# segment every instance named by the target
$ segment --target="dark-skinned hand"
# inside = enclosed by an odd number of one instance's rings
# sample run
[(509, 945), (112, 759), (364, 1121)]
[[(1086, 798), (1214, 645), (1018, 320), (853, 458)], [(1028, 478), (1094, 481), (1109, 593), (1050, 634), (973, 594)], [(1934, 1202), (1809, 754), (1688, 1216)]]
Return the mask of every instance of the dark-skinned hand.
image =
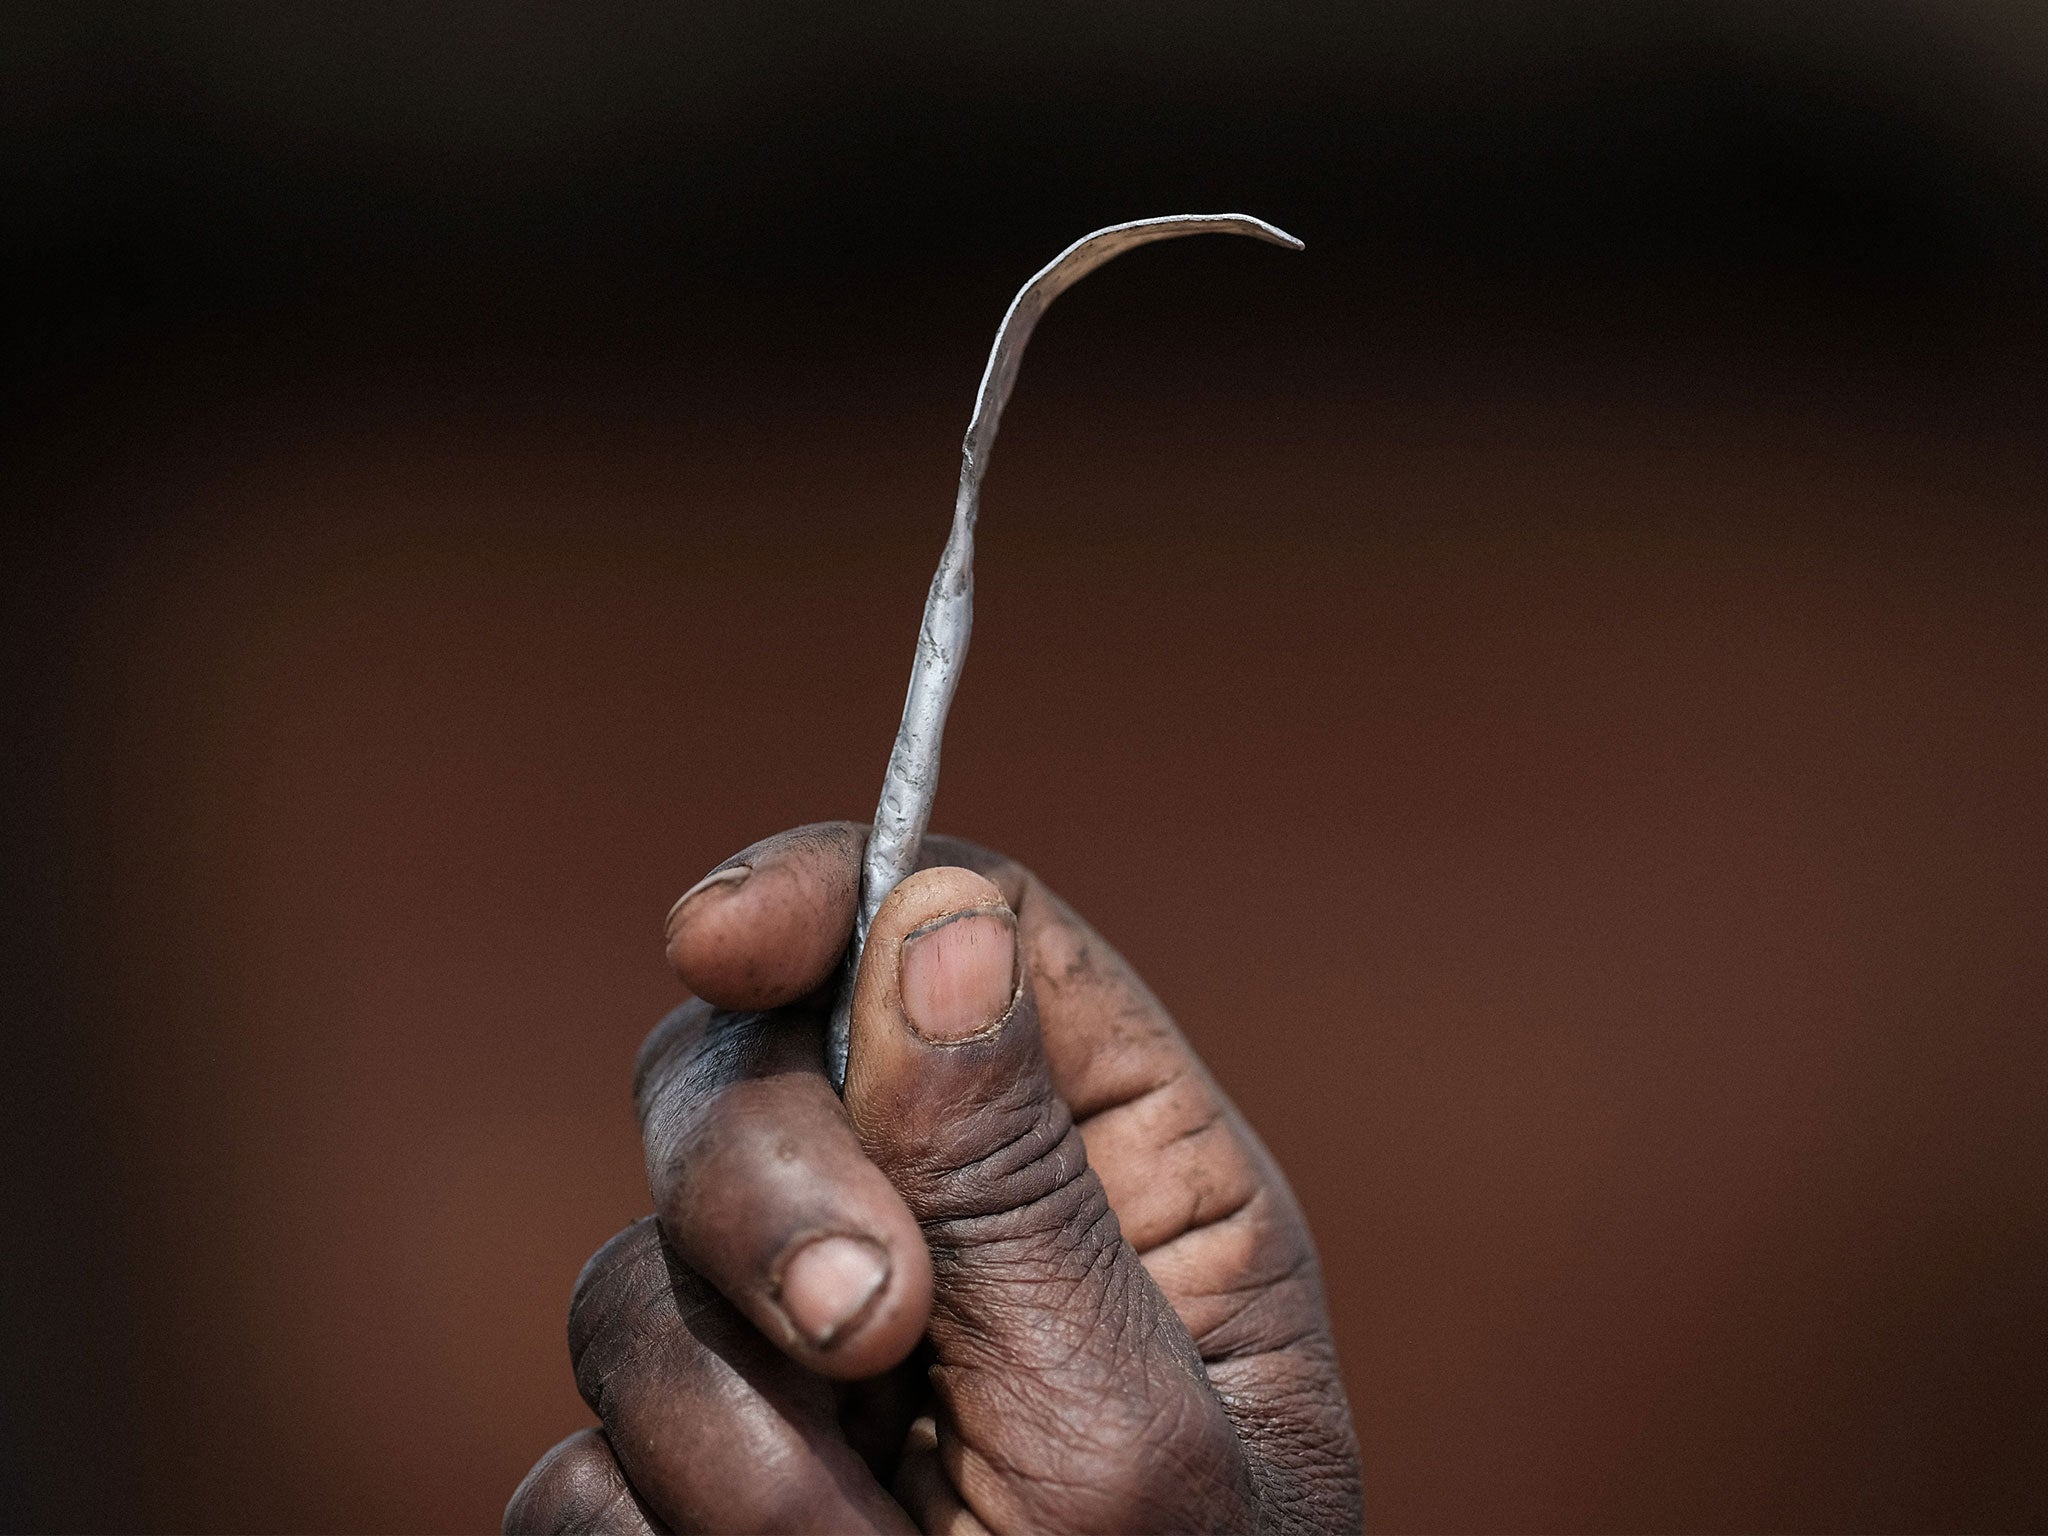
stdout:
[(662, 1022), (642, 1050), (635, 1085), (656, 1214), (615, 1237), (585, 1267), (570, 1307), (570, 1350), (578, 1388), (601, 1421), (550, 1450), (511, 1497), (506, 1531), (1233, 1531), (1358, 1529), (1359, 1463), (1309, 1235), (1283, 1176), (1138, 977), (1073, 911), (1015, 862), (939, 836), (877, 914), (857, 982), (844, 1102), (827, 1084), (823, 1044), (831, 988), (854, 922), (862, 827), (838, 822), (783, 833), (729, 860), (676, 905), (668, 954), (694, 999)]

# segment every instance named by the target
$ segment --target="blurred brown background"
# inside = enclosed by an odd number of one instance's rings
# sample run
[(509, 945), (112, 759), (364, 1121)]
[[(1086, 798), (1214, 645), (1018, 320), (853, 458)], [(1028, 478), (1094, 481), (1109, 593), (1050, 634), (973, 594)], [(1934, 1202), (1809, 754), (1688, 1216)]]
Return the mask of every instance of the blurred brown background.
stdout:
[(939, 823), (1033, 863), (1145, 971), (1282, 1159), (1322, 1240), (1377, 1527), (1409, 1529), (2038, 1529), (2048, 1522), (2048, 1044), (2048, 649), (2041, 366), (2048, 358), (2048, 6), (1730, 5), (1004, 8), (28, 5), (0, 17), (7, 758), (0, 1522), (12, 1528), (485, 1529), (532, 1458), (587, 1417), (568, 1380), (562, 1312), (582, 1258), (646, 1205), (626, 1085), (637, 1040), (677, 996), (659, 954), (666, 905), (713, 862), (769, 831), (872, 804), (984, 348), (1014, 286), (1079, 232), (1146, 213), (1245, 208), (1297, 231), (1305, 256), (1224, 240), (1148, 249), (1091, 278), (1040, 331), (989, 483), (976, 652), (955, 713)]

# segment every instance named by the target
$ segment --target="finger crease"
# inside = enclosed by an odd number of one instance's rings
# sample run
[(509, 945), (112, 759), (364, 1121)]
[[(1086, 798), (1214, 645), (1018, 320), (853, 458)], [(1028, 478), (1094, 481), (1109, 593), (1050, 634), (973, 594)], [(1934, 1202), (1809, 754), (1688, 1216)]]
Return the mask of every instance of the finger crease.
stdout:
[(1184, 1081), (1187, 1074), (1184, 1068), (1176, 1070), (1163, 1079), (1114, 1101), (1092, 1109), (1078, 1119), (1084, 1129), (1098, 1120), (1115, 1112), (1133, 1107), (1170, 1090)]
[(1221, 1106), (1213, 1107), (1209, 1114), (1198, 1122), (1174, 1134), (1161, 1144), (1162, 1150), (1206, 1133), (1217, 1127), (1225, 1120)]
[(1234, 1204), (1212, 1216), (1190, 1223), (1179, 1230), (1138, 1250), (1141, 1256), (1149, 1256), (1174, 1243), (1200, 1234), (1242, 1216), (1266, 1191), (1261, 1187), (1255, 1187)]

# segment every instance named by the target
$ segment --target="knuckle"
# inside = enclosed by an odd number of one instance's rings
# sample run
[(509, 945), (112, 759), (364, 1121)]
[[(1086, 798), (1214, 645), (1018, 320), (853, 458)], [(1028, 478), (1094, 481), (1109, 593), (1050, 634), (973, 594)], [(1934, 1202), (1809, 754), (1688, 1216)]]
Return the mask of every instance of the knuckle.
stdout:
[(613, 1236), (586, 1262), (575, 1283), (571, 1303), (572, 1319), (608, 1310), (617, 1304), (621, 1282), (646, 1265), (659, 1247), (659, 1235), (652, 1217), (642, 1217)]
[[(988, 1216), (1026, 1206), (1078, 1179), (1088, 1166), (1085, 1144), (1068, 1106), (1054, 1088), (1042, 1060), (1032, 1060), (1008, 1071), (979, 1070), (968, 1074), (938, 1101), (922, 1105), (913, 1122), (890, 1127), (889, 1169), (920, 1219), (935, 1221)], [(1005, 1031), (1034, 1035), (1038, 1024), (1028, 984)]]
[(1126, 1469), (1121, 1483), (1111, 1486), (1134, 1522), (1158, 1523), (1159, 1515), (1176, 1515), (1185, 1522), (1190, 1506), (1205, 1510), (1241, 1512), (1250, 1506), (1241, 1446), (1213, 1402), (1176, 1383), (1163, 1383), (1163, 1401), (1156, 1399), (1147, 1416), (1133, 1419), (1113, 1447), (1116, 1462)]
[(651, 1174), (663, 1171), (734, 1089), (761, 1075), (775, 1047), (778, 1014), (725, 1011), (696, 1000), (673, 1013), (650, 1040), (636, 1075), (636, 1102)]
[(1029, 1165), (1034, 1180), (1029, 1198), (1005, 1207), (925, 1224), (941, 1305), (965, 1324), (975, 1358), (1016, 1374), (1018, 1381), (1061, 1384), (1060, 1397), (1113, 1361), (1122, 1370), (1140, 1366), (1156, 1342), (1148, 1323), (1159, 1311), (1148, 1277), (1126, 1247), (1099, 1180), (1078, 1158), (1044, 1157)]
[(1358, 1448), (1333, 1346), (1327, 1335), (1318, 1333), (1270, 1354), (1210, 1366), (1210, 1372), (1249, 1456), (1269, 1525), (1280, 1531), (1358, 1530), (1362, 1521), (1362, 1488)]
[(692, 998), (669, 1012), (651, 1030), (637, 1053), (633, 1076), (633, 1091), (636, 1108), (644, 1118), (651, 1095), (658, 1093), (675, 1063), (701, 1035), (713, 1010), (700, 999)]
[(799, 1138), (786, 1113), (788, 1102), (779, 1085), (759, 1078), (745, 1078), (704, 1087), (693, 1105), (658, 1137), (649, 1136), (651, 1154), (658, 1143), (662, 1158), (651, 1170), (674, 1178), (687, 1169), (741, 1165), (754, 1160), (794, 1156)]
[(1028, 1085), (1015, 1085), (1008, 1091), (972, 1107), (948, 1125), (942, 1144), (925, 1148), (906, 1172), (921, 1196), (913, 1205), (930, 1230), (984, 1241), (1065, 1229), (1091, 1202), (1089, 1184), (1100, 1198), (1100, 1180), (1091, 1180), (1085, 1144), (1063, 1102), (1037, 1093)]
[(654, 1218), (648, 1217), (634, 1223), (604, 1245), (584, 1267), (575, 1286), (569, 1312), (568, 1335), (572, 1369), (584, 1400), (601, 1415), (611, 1380), (630, 1359), (637, 1340), (657, 1321), (664, 1301), (673, 1309), (668, 1271)]
[(643, 1528), (645, 1521), (637, 1518), (637, 1504), (599, 1430), (585, 1429), (565, 1439), (546, 1453), (522, 1481), (507, 1504), (501, 1526), (507, 1536), (540, 1536), (549, 1533)]
[(568, 1330), (572, 1368), (578, 1388), (588, 1406), (611, 1428), (650, 1396), (676, 1389), (704, 1370), (703, 1353), (688, 1344), (691, 1328), (716, 1330), (725, 1307), (715, 1288), (681, 1261), (664, 1240), (655, 1217), (643, 1218), (611, 1240), (585, 1267), (572, 1298)]
[(1036, 1524), (1059, 1528), (1125, 1530), (1237, 1529), (1253, 1526), (1254, 1489), (1242, 1448), (1213, 1398), (1185, 1376), (1140, 1370), (1104, 1384), (1099, 1391), (1053, 1411), (1041, 1395), (1023, 1381), (1009, 1384), (1002, 1412), (1010, 1422), (1028, 1427), (1028, 1435), (1011, 1436), (1003, 1458), (1022, 1486)]

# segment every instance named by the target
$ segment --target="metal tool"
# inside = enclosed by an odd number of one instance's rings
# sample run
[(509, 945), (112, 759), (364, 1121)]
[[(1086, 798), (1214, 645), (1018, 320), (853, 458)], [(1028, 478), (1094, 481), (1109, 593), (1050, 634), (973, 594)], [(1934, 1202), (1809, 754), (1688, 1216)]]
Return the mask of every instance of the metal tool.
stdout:
[(914, 870), (937, 790), (943, 726), (966, 657), (972, 625), (973, 541), (981, 483), (1026, 344), (1039, 318), (1059, 295), (1092, 270), (1125, 251), (1154, 241), (1204, 233), (1240, 234), (1300, 251), (1303, 242), (1267, 222), (1241, 214), (1163, 216), (1110, 226), (1075, 241), (1021, 288), (1001, 322), (983, 375), (966, 437), (952, 529), (928, 593), (902, 718), (864, 858), (857, 920), (828, 1033), (828, 1067), (834, 1087), (844, 1090), (854, 983), (872, 920), (889, 892)]

